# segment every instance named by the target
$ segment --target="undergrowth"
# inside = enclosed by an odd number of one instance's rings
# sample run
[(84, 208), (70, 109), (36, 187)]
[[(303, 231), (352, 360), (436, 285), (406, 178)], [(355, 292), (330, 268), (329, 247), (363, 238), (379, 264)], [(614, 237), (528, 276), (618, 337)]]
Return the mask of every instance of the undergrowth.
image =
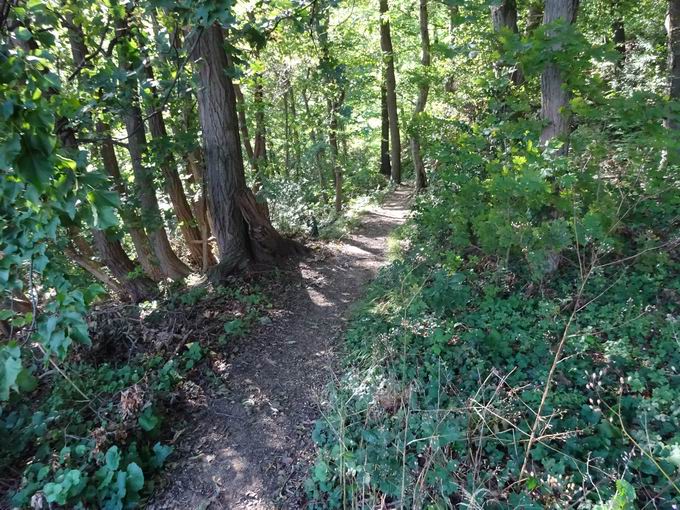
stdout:
[(180, 436), (185, 413), (205, 405), (208, 388), (221, 385), (230, 343), (247, 333), (269, 305), (261, 290), (250, 284), (235, 282), (230, 288), (198, 286), (188, 289), (170, 288), (166, 299), (143, 304), (139, 307), (110, 303), (97, 306), (87, 317), (94, 347), (78, 349), (66, 364), (47, 367), (34, 364), (33, 374), (23, 382), (22, 391), (0, 407), (0, 465), (1, 481), (13, 507), (51, 508), (58, 507), (119, 509), (137, 507), (154, 488), (154, 478), (173, 451), (172, 445)]
[(405, 241), (392, 251), (394, 261), (382, 271), (353, 320), (346, 338), (345, 371), (313, 436), (320, 450), (306, 485), (312, 508), (673, 508), (680, 503), (680, 292), (678, 238), (678, 167), (664, 166), (659, 150), (659, 121), (609, 141), (586, 126), (574, 133), (574, 150), (569, 158), (545, 154), (496, 126), (457, 127), (437, 156), (445, 162), (429, 192), (418, 201), (414, 219), (400, 232)]

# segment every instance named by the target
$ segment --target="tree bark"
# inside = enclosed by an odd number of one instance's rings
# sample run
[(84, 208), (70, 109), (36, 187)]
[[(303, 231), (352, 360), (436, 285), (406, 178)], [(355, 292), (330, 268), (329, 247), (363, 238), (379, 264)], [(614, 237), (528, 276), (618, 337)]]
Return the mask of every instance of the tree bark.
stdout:
[(255, 78), (255, 84), (253, 98), (255, 109), (255, 134), (253, 156), (254, 160), (258, 165), (267, 164), (268, 160), (266, 142), (266, 132), (264, 106), (264, 92), (262, 82), (262, 77), (258, 74)]
[[(107, 237), (103, 231), (96, 229), (91, 230), (96, 250), (103, 262), (117, 281), (112, 279), (97, 263), (92, 260), (92, 251), (89, 245), (76, 229), (71, 233), (77, 248), (72, 250), (72, 256), (77, 263), (91, 274), (122, 296), (127, 295), (132, 301), (137, 302), (153, 297), (157, 291), (155, 283), (145, 275), (132, 275), (136, 267), (134, 263), (128, 256), (119, 240)], [(87, 51), (84, 35), (81, 28), (73, 24), (69, 15), (68, 35), (75, 68), (86, 66)], [(65, 148), (75, 152), (79, 150), (75, 134), (71, 128), (67, 127), (60, 135), (61, 141)], [(109, 137), (101, 144), (102, 160), (113, 158), (120, 183), (120, 175), (118, 171), (113, 145)], [(104, 157), (105, 147), (108, 141), (107, 149), (111, 152)]]
[[(540, 144), (546, 146), (552, 139), (559, 138), (563, 143), (559, 151), (560, 154), (566, 154), (568, 150), (568, 138), (570, 130), (570, 116), (567, 110), (571, 94), (564, 86), (564, 80), (561, 71), (556, 63), (549, 62), (545, 67), (541, 77), (541, 91), (542, 95), (541, 110), (541, 117), (545, 125), (540, 137)], [(560, 19), (569, 24), (574, 22), (577, 14), (578, 0), (545, 0), (544, 24), (549, 24)], [(559, 51), (559, 44), (553, 44), (553, 51)]]
[[(455, 29), (458, 21), (459, 9), (457, 5), (449, 5), (448, 9), (449, 13), (449, 20), (448, 35), (449, 45), (452, 49), (455, 43)], [(452, 72), (447, 78), (445, 84), (445, 90), (450, 93), (455, 92), (456, 88), (456, 80), (455, 76)]]
[[(178, 171), (175, 159), (170, 150), (161, 147), (156, 151), (164, 156), (160, 162), (160, 168), (163, 174), (165, 191), (169, 197), (178, 220), (180, 230), (185, 240), (190, 255), (190, 259), (196, 267), (202, 267), (205, 259), (209, 265), (214, 265), (216, 261), (208, 245), (202, 242), (202, 235), (187, 199), (182, 181)], [(156, 88), (152, 84), (151, 91), (154, 99), (148, 119), (149, 129), (153, 140), (159, 144), (166, 143), (169, 139), (161, 109), (157, 107), (158, 100)], [(146, 77), (154, 84), (154, 74), (150, 63), (145, 66)], [(204, 254), (204, 248), (207, 248), (208, 252)]]
[(621, 0), (611, 0), (612, 13), (614, 20), (612, 23), (612, 32), (614, 45), (620, 57), (616, 63), (616, 68), (618, 72), (623, 68), (626, 58), (626, 37), (623, 12), (622, 14)]
[(109, 275), (105, 270), (103, 266), (82, 252), (72, 244), (65, 248), (65, 254), (74, 262), (98, 281), (100, 282), (111, 291), (123, 299), (127, 298), (128, 296), (121, 284)]
[(672, 108), (671, 114), (666, 118), (666, 126), (670, 129), (676, 130), (680, 129), (680, 121), (677, 114), (680, 104), (677, 103), (680, 101), (680, 0), (669, 0), (668, 11), (666, 20), (666, 24), (668, 48), (668, 69), (669, 75), (668, 82), (669, 98), (671, 103), (675, 103), (675, 108)]
[[(420, 141), (418, 133), (418, 118), (424, 111), (426, 106), (429, 90), (429, 77), (425, 76), (421, 80), (419, 86), (419, 92), (414, 111), (412, 122), (412, 133), (410, 139), (410, 144), (414, 168), (416, 188), (416, 193), (427, 187), (427, 178), (421, 152)], [(420, 0), (419, 5), (419, 21), (421, 41), (421, 66), (426, 76), (431, 62), (428, 13), (427, 0)]]
[(294, 149), (294, 156), (293, 167), (297, 173), (301, 163), (301, 149), (298, 125), (296, 101), (296, 97), (292, 83), (289, 82), (288, 87), (289, 100), (291, 120), (292, 121), (291, 130), (292, 141)]
[[(161, 281), (163, 276), (153, 251), (148, 237), (142, 226), (142, 221), (136, 213), (130, 210), (124, 205), (120, 210), (121, 216), (134, 245), (138, 261), (146, 274), (154, 281)], [(112, 179), (114, 187), (122, 198), (129, 198), (129, 193), (122, 179), (118, 162), (108, 126), (100, 122), (96, 126), (96, 132), (101, 139), (100, 148), (100, 154), (105, 171)]]
[(242, 141), (248, 160), (250, 163), (254, 172), (258, 173), (257, 163), (254, 157), (254, 150), (251, 142), (247, 123), (245, 99), (239, 85), (234, 83), (234, 89), (236, 98), (238, 118)]
[(146, 150), (146, 136), (141, 111), (137, 103), (130, 104), (124, 114), (124, 121), (128, 137), (128, 149), (135, 178), (136, 192), (139, 199), (144, 225), (161, 270), (164, 276), (173, 280), (182, 279), (191, 273), (190, 268), (183, 263), (173, 251), (166, 233), (156, 195), (153, 176), (150, 170), (144, 163), (144, 154)]
[[(667, 33), (668, 59), (668, 85), (669, 101), (667, 113), (664, 122), (664, 126), (668, 129), (677, 132), (680, 128), (680, 0), (669, 0), (665, 26)], [(680, 160), (680, 153), (676, 144), (672, 144), (664, 153), (660, 166), (665, 167), (669, 164), (677, 164)]]
[(534, 30), (540, 26), (543, 18), (543, 0), (531, 0), (528, 7), (527, 23), (525, 31), (525, 35), (531, 35), (534, 31)]
[[(144, 225), (161, 270), (164, 276), (173, 280), (179, 280), (191, 274), (191, 269), (179, 259), (172, 249), (165, 228), (156, 195), (153, 173), (144, 163), (145, 154), (147, 150), (147, 143), (144, 122), (139, 104), (137, 79), (128, 79), (127, 106), (122, 113), (127, 135), (127, 147), (130, 154), (132, 167), (135, 178), (136, 194), (139, 200)], [(133, 73), (133, 65), (122, 50), (119, 54), (119, 67), (128, 74)], [(126, 17), (116, 21), (117, 34), (122, 37), (128, 37), (129, 31)]]
[(616, 49), (621, 56), (617, 62), (617, 67), (621, 68), (625, 62), (626, 58), (626, 42), (625, 27), (623, 17), (617, 17), (612, 24), (613, 39)]
[(401, 141), (399, 127), (396, 88), (396, 82), (394, 60), (394, 53), (391, 36), (389, 17), (389, 13), (388, 0), (380, 0), (380, 30), (381, 48), (383, 56), (383, 60), (388, 112), (390, 132), (391, 150), (391, 180), (396, 184), (401, 184)]
[(333, 100), (329, 100), (329, 114), (330, 118), (329, 125), (329, 143), (334, 174), (335, 198), (335, 211), (339, 213), (342, 209), (343, 198), (342, 191), (342, 184), (343, 180), (342, 169), (339, 162), (338, 135), (338, 121), (339, 111), (344, 100), (344, 91), (339, 98)]
[(495, 32), (499, 32), (503, 29), (508, 29), (514, 33), (518, 33), (517, 16), (517, 8), (515, 0), (502, 0), (500, 4), (491, 6), (491, 16), (493, 27)]
[[(498, 33), (504, 30), (508, 30), (515, 34), (519, 33), (517, 21), (517, 11), (516, 0), (502, 0), (500, 4), (491, 7), (491, 18), (494, 31)], [(524, 80), (523, 74), (519, 68), (515, 68), (511, 75), (512, 82), (516, 85), (520, 85)], [(503, 66), (502, 62), (497, 62), (496, 65), (499, 69)]]
[(211, 273), (211, 279), (219, 281), (231, 273), (244, 269), (251, 261), (271, 261), (279, 257), (289, 255), (297, 250), (298, 245), (282, 238), (259, 209), (252, 193), (246, 186), (233, 83), (225, 71), (228, 67), (227, 55), (224, 49), (224, 35), (220, 25), (214, 24), (193, 35), (197, 38), (192, 57), (196, 63), (201, 86), (198, 93), (199, 114), (204, 143), (205, 157), (205, 178), (208, 207), (213, 223), (213, 230), (217, 243), (220, 261)]
[(108, 236), (106, 232), (94, 229), (92, 233), (94, 239), (94, 243), (103, 263), (108, 267), (113, 275), (121, 282), (122, 286), (126, 293), (133, 302), (138, 302), (150, 299), (157, 294), (157, 288), (155, 283), (151, 279), (144, 275), (138, 275), (134, 274), (137, 266), (130, 260), (119, 241)]
[(384, 78), (383, 76), (381, 86), (381, 135), (380, 158), (380, 173), (389, 178), (391, 175), (390, 152), (389, 145), (389, 120), (387, 104), (387, 96)]
[(285, 162), (284, 169), (284, 175), (289, 177), (291, 166), (290, 143), (290, 126), (289, 111), (288, 94), (286, 89), (282, 97), (284, 114), (284, 161)]
[[(78, 265), (123, 298), (127, 296), (135, 302), (151, 298), (156, 292), (156, 287), (153, 281), (142, 275), (131, 275), (135, 269), (135, 265), (129, 258), (119, 240), (107, 237), (102, 230), (95, 229), (91, 230), (95, 243), (95, 247), (102, 261), (111, 272), (113, 279), (97, 261), (93, 259), (93, 252), (89, 246), (82, 237), (77, 227), (71, 227), (69, 231), (71, 236), (71, 245), (66, 248), (66, 254)], [(58, 135), (63, 148), (75, 153), (79, 150), (75, 134), (65, 120), (59, 123)]]
[[(316, 128), (311, 128), (310, 136), (314, 149), (314, 158), (321, 190), (322, 199), (325, 203), (327, 199), (325, 191), (327, 187), (326, 178), (323, 165), (322, 148), (318, 146), (319, 137)], [(308, 123), (309, 122), (313, 122), (312, 114), (306, 89), (302, 89), (302, 94), (303, 102)], [(309, 77), (309, 69), (308, 71), (308, 79)]]

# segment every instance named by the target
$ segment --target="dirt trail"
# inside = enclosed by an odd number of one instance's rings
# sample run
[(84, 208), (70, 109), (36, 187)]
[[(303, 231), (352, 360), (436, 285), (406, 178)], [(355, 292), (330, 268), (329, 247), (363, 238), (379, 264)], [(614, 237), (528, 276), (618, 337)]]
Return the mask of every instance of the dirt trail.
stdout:
[(305, 260), (300, 262), (292, 282), (274, 304), (277, 310), (270, 323), (261, 326), (241, 344), (240, 350), (230, 361), (226, 393), (208, 397), (207, 407), (194, 415), (177, 448), (178, 462), (167, 472), (165, 488), (155, 496), (147, 509), (254, 509), (301, 508), (303, 493), (302, 482), (314, 455), (311, 434), (325, 388), (332, 379), (336, 345), (345, 326), (348, 307), (360, 297), (365, 284), (371, 280), (386, 260), (387, 238), (392, 229), (405, 221), (411, 188), (399, 187), (381, 206), (375, 207), (362, 218), (361, 226), (352, 234), (328, 247), (334, 255), (322, 261)]

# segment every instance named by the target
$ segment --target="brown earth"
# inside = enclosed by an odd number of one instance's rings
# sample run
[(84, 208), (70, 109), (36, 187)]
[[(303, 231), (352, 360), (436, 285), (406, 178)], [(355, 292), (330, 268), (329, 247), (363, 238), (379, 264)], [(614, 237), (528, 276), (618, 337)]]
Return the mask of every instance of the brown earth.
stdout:
[(310, 434), (323, 406), (325, 389), (333, 379), (339, 340), (345, 328), (348, 308), (361, 296), (363, 289), (386, 261), (388, 234), (406, 218), (411, 190), (401, 186), (381, 204), (368, 211), (355, 231), (329, 246), (332, 256), (301, 261), (294, 269), (291, 280), (281, 295), (272, 297), (276, 310), (238, 349), (227, 367), (226, 390), (208, 396), (206, 405), (192, 415), (176, 447), (175, 463), (166, 473), (160, 487), (147, 507), (153, 509), (264, 509), (304, 507), (303, 481), (316, 454)]

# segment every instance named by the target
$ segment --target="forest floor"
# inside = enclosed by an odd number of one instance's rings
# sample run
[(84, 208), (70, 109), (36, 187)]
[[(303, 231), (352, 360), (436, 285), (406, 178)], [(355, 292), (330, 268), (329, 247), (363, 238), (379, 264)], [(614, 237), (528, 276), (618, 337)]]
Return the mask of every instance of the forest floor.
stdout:
[(412, 189), (400, 186), (379, 205), (367, 211), (357, 229), (323, 248), (331, 255), (299, 261), (292, 270), (290, 281), (279, 296), (270, 296), (274, 309), (267, 320), (248, 336), (229, 362), (227, 383), (223, 391), (209, 395), (202, 409), (192, 414), (182, 437), (175, 446), (175, 463), (165, 474), (162, 483), (147, 508), (158, 509), (251, 509), (300, 508), (304, 501), (303, 482), (316, 453), (311, 437), (315, 421), (321, 416), (327, 386), (333, 381), (340, 339), (344, 331), (350, 305), (359, 299), (365, 286), (387, 260), (388, 238), (391, 231), (405, 221)]

